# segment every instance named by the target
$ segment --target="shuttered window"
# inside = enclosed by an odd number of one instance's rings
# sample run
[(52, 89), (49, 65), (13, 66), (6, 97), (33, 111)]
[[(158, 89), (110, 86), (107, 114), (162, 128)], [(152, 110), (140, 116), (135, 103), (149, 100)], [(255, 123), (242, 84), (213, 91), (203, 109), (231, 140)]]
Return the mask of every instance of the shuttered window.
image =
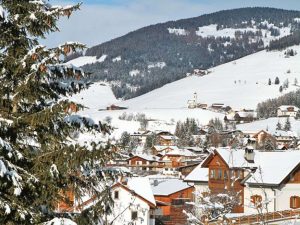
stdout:
[(294, 209), (299, 208), (300, 208), (300, 197), (298, 196), (292, 196), (290, 199), (290, 208)]

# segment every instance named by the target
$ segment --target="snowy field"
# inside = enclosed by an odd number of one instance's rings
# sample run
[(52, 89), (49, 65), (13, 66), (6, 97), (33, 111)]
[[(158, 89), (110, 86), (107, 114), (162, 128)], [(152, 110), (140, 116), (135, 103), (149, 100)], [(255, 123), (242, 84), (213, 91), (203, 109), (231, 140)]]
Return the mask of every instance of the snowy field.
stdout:
[[(169, 109), (187, 107), (187, 101), (193, 98), (193, 93), (197, 92), (199, 102), (208, 104), (217, 103), (223, 103), (237, 109), (246, 108), (256, 109), (257, 104), (269, 98), (279, 97), (282, 94), (298, 89), (293, 84), (296, 77), (300, 82), (300, 46), (291, 47), (298, 52), (297, 56), (286, 58), (284, 52), (276, 51), (269, 52), (263, 51), (253, 54), (235, 61), (227, 63), (211, 69), (212, 73), (202, 77), (194, 76), (188, 77), (166, 85), (141, 96), (125, 101), (121, 105), (134, 109)], [(289, 88), (281, 93), (279, 91), (279, 85), (273, 84), (276, 77), (279, 77), (281, 84), (287, 79), (289, 80)], [(267, 84), (270, 77), (272, 81), (272, 86)]]
[[(261, 130), (267, 130), (271, 133), (274, 133), (276, 130), (276, 126), (279, 121), (282, 125), (283, 128), (286, 121), (286, 118), (280, 117), (281, 118), (276, 117), (270, 118), (263, 120), (257, 121), (250, 123), (243, 124), (237, 125), (237, 129), (247, 133), (257, 132)], [(295, 118), (290, 118), (291, 127), (291, 131), (293, 131), (296, 135), (300, 136), (300, 120), (295, 120)]]
[[(200, 125), (205, 125), (211, 119), (216, 117), (223, 119), (225, 115), (206, 110), (196, 109), (187, 109), (187, 101), (193, 98), (193, 93), (197, 91), (198, 97), (198, 101), (210, 105), (214, 103), (223, 103), (237, 109), (241, 109), (246, 108), (255, 109), (257, 104), (269, 98), (277, 97), (283, 94), (297, 89), (298, 87), (293, 85), (296, 77), (300, 82), (300, 46), (291, 47), (298, 52), (297, 56), (286, 58), (284, 52), (276, 51), (271, 52), (263, 51), (211, 69), (211, 73), (203, 77), (195, 76), (188, 77), (166, 85), (141, 96), (125, 101), (117, 100), (113, 94), (109, 86), (99, 82), (94, 84), (88, 89), (72, 97), (71, 99), (88, 107), (88, 108), (79, 113), (91, 117), (95, 120), (106, 120), (108, 117), (115, 129), (112, 137), (118, 138), (123, 131), (136, 132), (140, 127), (140, 123), (136, 121), (130, 121), (120, 120), (119, 116), (124, 113), (131, 114), (144, 113), (148, 119), (151, 119), (148, 125), (148, 130), (165, 130), (174, 132), (176, 123), (179, 120), (183, 121), (187, 118), (194, 118), (198, 120)], [(255, 129), (274, 129), (278, 120), (276, 118), (271, 121), (260, 121), (249, 124), (241, 125), (237, 127), (242, 130)], [(281, 85), (287, 78), (289, 81), (289, 88), (281, 93), (279, 91), (279, 85), (274, 84), (275, 77), (279, 77)], [(98, 111), (112, 104), (128, 107), (128, 110), (110, 111)], [(272, 85), (267, 85), (270, 77), (272, 81)], [(292, 121), (292, 127), (300, 127), (300, 123), (294, 126)], [(299, 130), (295, 128), (295, 132), (299, 134)]]

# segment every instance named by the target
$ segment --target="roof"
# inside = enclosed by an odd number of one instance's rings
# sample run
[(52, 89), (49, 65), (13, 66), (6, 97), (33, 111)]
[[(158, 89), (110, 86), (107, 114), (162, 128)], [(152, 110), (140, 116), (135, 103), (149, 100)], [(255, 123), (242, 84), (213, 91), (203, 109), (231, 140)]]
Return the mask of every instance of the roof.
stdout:
[(156, 205), (156, 201), (155, 201), (153, 193), (151, 188), (149, 179), (145, 177), (131, 177), (133, 178), (129, 178), (127, 182), (127, 187), (132, 190), (137, 194), (148, 201), (154, 205)]
[(160, 137), (166, 140), (177, 140), (178, 138), (178, 137), (171, 135), (160, 135)]
[(184, 190), (188, 188), (190, 188), (192, 187), (182, 180), (178, 179), (167, 179), (165, 180), (161, 180), (157, 181), (157, 185), (155, 185), (155, 181), (152, 185), (152, 190), (154, 195), (167, 196), (180, 191)]
[(186, 149), (174, 149), (176, 150), (172, 150), (165, 154), (168, 155), (176, 155), (190, 157), (194, 157), (198, 156), (194, 153)]
[(156, 146), (152, 146), (158, 151), (162, 151), (169, 148), (170, 149), (174, 149), (172, 150), (179, 149), (177, 146), (166, 146), (154, 145)]
[(203, 166), (200, 164), (189, 174), (188, 175), (184, 180), (186, 182), (190, 182), (188, 181), (195, 182), (208, 182), (208, 168), (204, 168), (200, 167)]
[(293, 137), (297, 138), (297, 134), (296, 133), (292, 131), (277, 130), (272, 134), (276, 137), (281, 137), (279, 136), (288, 137)]
[(288, 111), (288, 108), (294, 108), (294, 111), (299, 111), (299, 108), (295, 106), (291, 105), (283, 105), (277, 108), (280, 109), (282, 111)]
[(258, 168), (251, 178), (246, 181), (246, 183), (253, 184), (279, 185), (283, 182), (292, 171), (300, 165), (300, 151), (272, 151), (268, 152), (257, 152), (254, 159), (259, 166)]
[[(275, 186), (280, 185), (291, 172), (300, 165), (300, 151), (278, 151), (268, 151), (264, 152), (262, 151), (254, 150), (254, 163), (247, 162), (244, 157), (244, 150), (240, 149), (218, 148), (212, 153), (210, 155), (201, 165), (204, 166), (205, 161), (209, 161), (209, 158), (215, 154), (220, 155), (230, 168), (256, 168), (256, 170), (251, 177), (244, 182), (250, 184), (271, 185)], [(189, 179), (194, 178), (191, 173), (185, 180)], [(192, 171), (192, 172), (200, 167), (198, 166)]]
[(134, 155), (130, 158), (129, 159), (136, 157), (139, 157), (146, 160), (147, 161), (159, 161), (159, 157), (151, 155), (143, 154), (136, 154)]

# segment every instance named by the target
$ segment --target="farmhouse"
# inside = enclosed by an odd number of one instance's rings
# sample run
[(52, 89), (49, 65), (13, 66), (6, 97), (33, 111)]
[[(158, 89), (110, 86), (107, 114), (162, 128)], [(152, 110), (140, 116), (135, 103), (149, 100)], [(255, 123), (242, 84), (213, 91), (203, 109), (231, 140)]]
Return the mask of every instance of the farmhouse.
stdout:
[(280, 117), (296, 117), (297, 114), (299, 110), (299, 108), (295, 106), (289, 105), (284, 105), (280, 106), (277, 110), (277, 116)]
[[(240, 204), (235, 207), (233, 213), (257, 213), (257, 207), (265, 207), (262, 211), (269, 212), (300, 208), (300, 151), (275, 151), (265, 152), (254, 150), (251, 147), (244, 150), (235, 150), (227, 148), (219, 148), (210, 154), (205, 161), (194, 169), (185, 179), (186, 182), (195, 183), (195, 189), (204, 192), (208, 188), (213, 193), (222, 193), (226, 190), (232, 190), (239, 194), (239, 200)], [(263, 202), (269, 203), (263, 206)]]
[(183, 181), (179, 179), (173, 178), (175, 179), (167, 179), (155, 180), (152, 184), (152, 190), (157, 204), (156, 217), (158, 219), (166, 224), (171, 225), (182, 224), (186, 224), (186, 217), (182, 210), (186, 208), (186, 202), (193, 202), (193, 197), (194, 187), (189, 185)]

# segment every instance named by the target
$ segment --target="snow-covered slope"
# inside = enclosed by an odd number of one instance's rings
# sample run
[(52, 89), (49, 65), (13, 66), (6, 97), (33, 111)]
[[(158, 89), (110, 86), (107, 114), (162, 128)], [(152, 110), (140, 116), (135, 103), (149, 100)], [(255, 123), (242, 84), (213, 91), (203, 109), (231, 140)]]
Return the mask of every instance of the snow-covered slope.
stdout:
[(96, 56), (82, 56), (75, 59), (71, 60), (66, 63), (71, 64), (75, 66), (80, 67), (87, 64), (91, 64), (99, 62), (104, 62), (107, 56), (108, 55), (102, 55), (98, 60)]
[[(210, 74), (202, 77), (194, 76), (188, 77), (166, 85), (160, 88), (146, 94), (124, 102), (121, 104), (132, 109), (146, 109), (159, 108), (168, 109), (186, 107), (188, 100), (193, 98), (193, 93), (197, 92), (199, 102), (208, 104), (217, 103), (223, 103), (235, 108), (250, 108), (255, 109), (258, 103), (269, 98), (277, 97), (281, 95), (279, 91), (279, 85), (274, 85), (275, 78), (279, 77), (281, 85), (287, 78), (289, 81), (289, 88), (282, 93), (298, 89), (293, 84), (296, 77), (300, 81), (300, 46), (291, 47), (299, 53), (293, 57), (286, 58), (283, 51), (270, 51), (272, 52), (263, 51), (248, 56), (235, 61), (212, 68)], [(270, 77), (272, 81), (272, 85), (267, 84)]]
[[(255, 133), (260, 131), (261, 130), (267, 130), (269, 133), (274, 134), (276, 130), (276, 126), (278, 122), (280, 122), (283, 128), (286, 121), (286, 118), (282, 117), (278, 118), (279, 117), (272, 117), (274, 118), (270, 118), (263, 120), (255, 121), (255, 122), (237, 125), (237, 129), (247, 133)], [(293, 118), (289, 118), (291, 125), (291, 131), (295, 133), (296, 135), (300, 136), (300, 120), (296, 120)]]
[(91, 109), (93, 109), (97, 110), (105, 108), (113, 103), (117, 102), (117, 100), (114, 95), (109, 85), (106, 84), (101, 82), (97, 82), (93, 84), (89, 87), (90, 88), (84, 90), (77, 94), (72, 96), (70, 99), (71, 100), (81, 104)]

